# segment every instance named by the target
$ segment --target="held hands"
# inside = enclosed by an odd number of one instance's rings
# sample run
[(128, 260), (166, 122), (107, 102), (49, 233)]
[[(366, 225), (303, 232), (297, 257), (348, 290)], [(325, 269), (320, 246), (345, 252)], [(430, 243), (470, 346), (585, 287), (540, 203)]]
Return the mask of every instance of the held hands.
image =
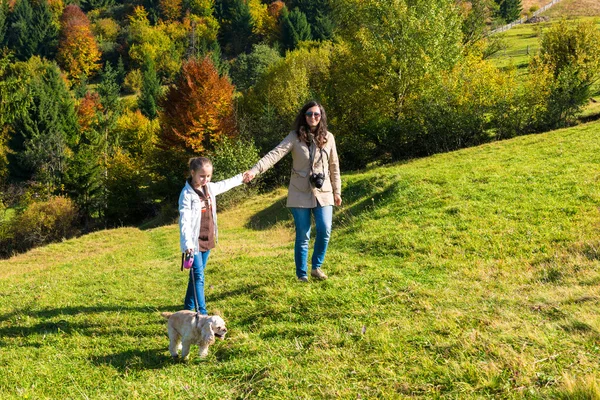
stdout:
[(248, 170), (243, 173), (243, 181), (244, 183), (248, 183), (252, 180), (254, 179), (255, 175), (251, 170)]

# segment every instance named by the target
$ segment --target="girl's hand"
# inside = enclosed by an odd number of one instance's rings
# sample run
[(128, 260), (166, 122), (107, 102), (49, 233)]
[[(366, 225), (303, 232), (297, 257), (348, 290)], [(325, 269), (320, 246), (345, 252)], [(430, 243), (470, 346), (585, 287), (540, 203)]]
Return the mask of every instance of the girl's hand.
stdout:
[(193, 254), (194, 250), (192, 249), (187, 249), (186, 252), (186, 254)]
[(342, 203), (342, 199), (340, 195), (339, 194), (335, 194), (334, 197), (334, 203), (336, 206), (340, 206)]
[(253, 179), (254, 179), (255, 176), (256, 175), (249, 170), (243, 173), (243, 181), (244, 183), (248, 183)]

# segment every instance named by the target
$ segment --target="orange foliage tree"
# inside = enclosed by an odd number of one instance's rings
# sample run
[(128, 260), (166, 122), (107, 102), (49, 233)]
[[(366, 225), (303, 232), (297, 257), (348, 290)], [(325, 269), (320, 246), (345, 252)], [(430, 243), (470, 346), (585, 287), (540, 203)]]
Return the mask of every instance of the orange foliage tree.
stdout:
[(159, 0), (159, 6), (162, 14), (165, 19), (169, 21), (175, 21), (179, 19), (182, 14), (182, 0)]
[(97, 43), (92, 33), (89, 19), (77, 5), (70, 5), (65, 8), (60, 21), (61, 27), (57, 59), (59, 63), (68, 74), (71, 79), (77, 79), (82, 75), (89, 76), (97, 71), (100, 66), (97, 62), (100, 58), (101, 53)]
[(96, 121), (98, 111), (102, 109), (99, 95), (95, 92), (87, 92), (83, 98), (79, 102), (76, 108), (77, 118), (82, 132), (88, 132), (93, 126)]
[(160, 115), (161, 126), (160, 147), (193, 154), (197, 154), (206, 150), (210, 150), (225, 137), (233, 137), (237, 134), (234, 116), (233, 101), (234, 88), (227, 78), (219, 75), (210, 58), (206, 57), (202, 59), (191, 59), (183, 63), (181, 74), (176, 84), (169, 89), (161, 104), (163, 111)]

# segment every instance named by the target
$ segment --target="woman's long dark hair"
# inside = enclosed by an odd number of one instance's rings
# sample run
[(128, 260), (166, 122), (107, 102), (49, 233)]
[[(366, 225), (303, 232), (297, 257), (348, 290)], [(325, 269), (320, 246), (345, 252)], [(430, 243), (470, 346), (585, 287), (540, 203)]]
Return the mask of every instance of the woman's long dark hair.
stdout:
[(298, 136), (299, 140), (309, 144), (311, 143), (310, 134), (310, 127), (306, 121), (306, 114), (307, 110), (315, 106), (318, 106), (320, 111), (321, 117), (318, 125), (316, 131), (311, 134), (314, 135), (314, 141), (319, 148), (323, 147), (327, 141), (327, 117), (324, 109), (320, 104), (315, 101), (310, 101), (303, 106), (296, 117), (294, 124), (294, 130)]

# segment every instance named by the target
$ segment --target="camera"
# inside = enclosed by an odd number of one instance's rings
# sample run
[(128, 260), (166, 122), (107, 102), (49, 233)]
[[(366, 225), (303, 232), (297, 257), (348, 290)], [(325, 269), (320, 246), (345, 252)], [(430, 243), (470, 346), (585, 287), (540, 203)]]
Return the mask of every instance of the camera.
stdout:
[(311, 174), (309, 179), (312, 184), (318, 189), (320, 189), (323, 185), (325, 177), (323, 173), (314, 173), (312, 174)]

